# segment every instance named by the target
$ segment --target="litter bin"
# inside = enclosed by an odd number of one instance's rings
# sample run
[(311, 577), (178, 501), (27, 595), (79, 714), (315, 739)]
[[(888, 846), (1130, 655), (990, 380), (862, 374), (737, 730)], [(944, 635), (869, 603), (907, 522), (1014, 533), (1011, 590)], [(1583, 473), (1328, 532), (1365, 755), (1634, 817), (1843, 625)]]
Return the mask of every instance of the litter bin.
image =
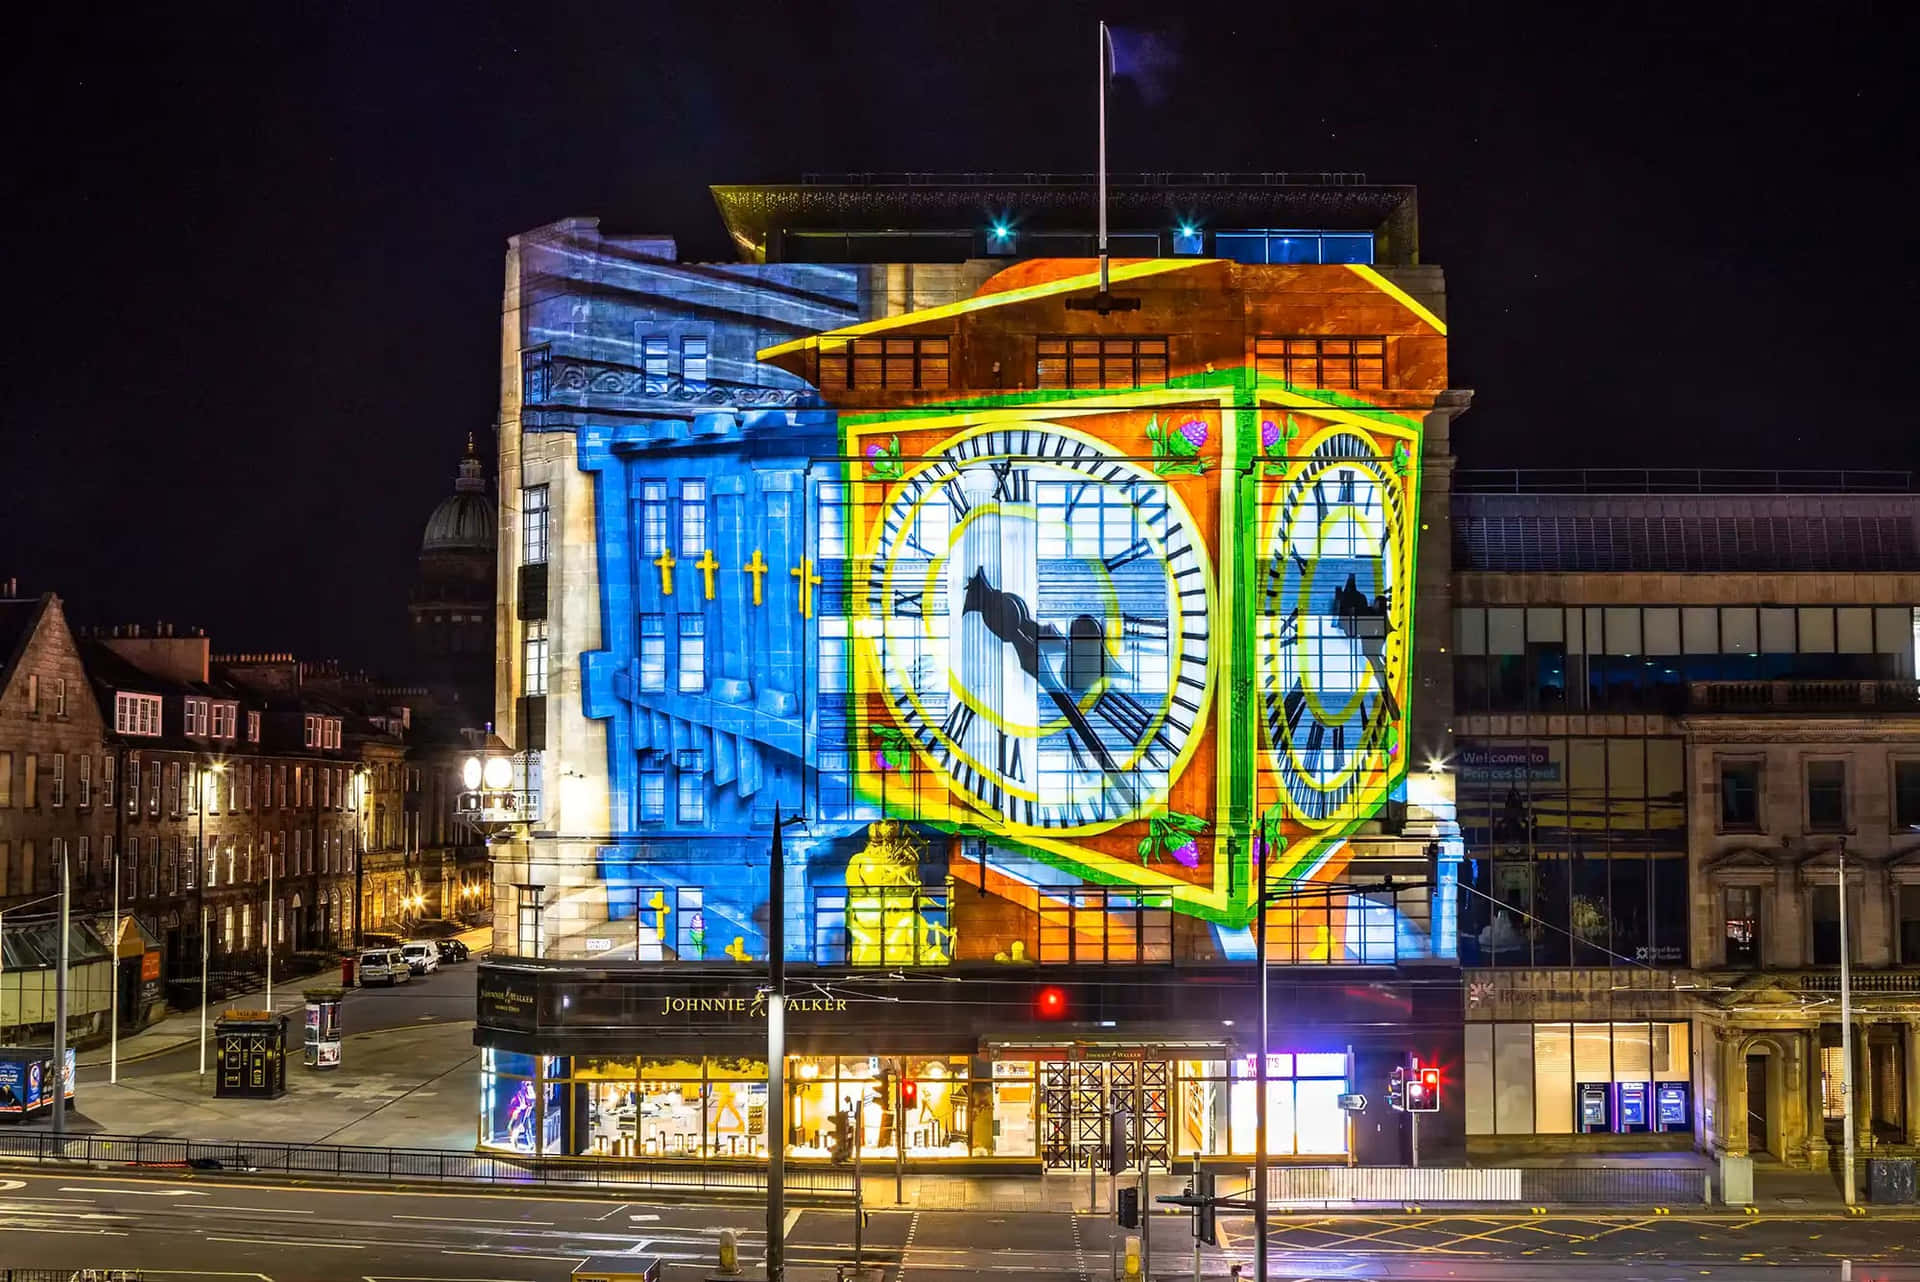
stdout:
[(355, 979), (355, 967), (356, 959), (353, 954), (347, 954), (342, 957), (341, 964), (341, 988), (353, 988)]
[(1868, 1160), (1868, 1197), (1873, 1204), (1913, 1204), (1916, 1200), (1916, 1161), (1909, 1158), (1882, 1159), (1878, 1158)]
[(285, 1037), (287, 1020), (284, 1015), (264, 1011), (250, 1012), (230, 1011), (215, 1021), (215, 1038), (217, 1051), (215, 1097), (275, 1099), (285, 1093)]

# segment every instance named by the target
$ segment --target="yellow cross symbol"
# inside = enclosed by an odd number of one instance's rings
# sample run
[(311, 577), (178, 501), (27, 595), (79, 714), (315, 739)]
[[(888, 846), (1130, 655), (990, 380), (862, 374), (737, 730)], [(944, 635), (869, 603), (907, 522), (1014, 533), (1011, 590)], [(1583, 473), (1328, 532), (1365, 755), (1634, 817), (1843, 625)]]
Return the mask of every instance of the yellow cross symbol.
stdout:
[(666, 935), (665, 924), (665, 916), (670, 910), (661, 891), (656, 891), (647, 905), (655, 911), (656, 918), (655, 925), (655, 933), (664, 940)]
[(811, 618), (813, 604), (813, 587), (821, 583), (822, 579), (818, 575), (813, 573), (813, 563), (810, 558), (803, 557), (798, 565), (789, 572), (798, 580), (799, 588), (797, 605), (800, 615), (804, 618)]
[(704, 575), (705, 599), (710, 601), (715, 598), (714, 571), (719, 568), (719, 564), (713, 555), (711, 548), (707, 548), (703, 552), (702, 556), (696, 564), (696, 568), (702, 571)]
[(744, 963), (751, 961), (751, 956), (744, 947), (744, 937), (737, 936), (725, 950), (726, 955), (737, 962)]
[(672, 571), (677, 562), (671, 548), (663, 548), (662, 554), (651, 563), (659, 568), (661, 577), (661, 590), (663, 595), (672, 595), (673, 589)]
[(762, 605), (762, 587), (763, 577), (770, 567), (764, 562), (760, 550), (756, 548), (748, 564), (743, 567), (742, 572), (750, 575), (753, 579), (752, 601), (755, 606)]

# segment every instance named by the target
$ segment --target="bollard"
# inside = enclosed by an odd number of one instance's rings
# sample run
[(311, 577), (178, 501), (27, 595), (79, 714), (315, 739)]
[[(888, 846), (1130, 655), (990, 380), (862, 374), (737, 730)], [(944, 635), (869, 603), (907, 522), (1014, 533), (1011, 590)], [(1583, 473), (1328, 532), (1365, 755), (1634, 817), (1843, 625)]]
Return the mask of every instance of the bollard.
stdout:
[(1138, 1236), (1130, 1235), (1125, 1239), (1124, 1278), (1137, 1279), (1142, 1276), (1141, 1243)]
[(1841, 1273), (1840, 1271), (1841, 1282), (1851, 1282), (1852, 1274), (1851, 1259), (1843, 1259), (1841, 1262)]
[(723, 1229), (719, 1236), (719, 1268), (722, 1273), (731, 1274), (739, 1272), (737, 1234), (732, 1229)]

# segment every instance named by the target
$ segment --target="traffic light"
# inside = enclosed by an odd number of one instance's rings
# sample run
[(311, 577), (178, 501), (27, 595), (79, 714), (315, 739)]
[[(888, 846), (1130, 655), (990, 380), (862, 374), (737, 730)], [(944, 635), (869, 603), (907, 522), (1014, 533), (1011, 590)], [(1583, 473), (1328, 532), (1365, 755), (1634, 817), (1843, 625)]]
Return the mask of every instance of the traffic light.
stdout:
[(1116, 1208), (1116, 1216), (1119, 1226), (1130, 1229), (1139, 1228), (1140, 1210), (1140, 1192), (1137, 1186), (1119, 1187)]
[(1439, 1094), (1440, 1076), (1438, 1068), (1427, 1067), (1418, 1069), (1406, 1082), (1405, 1107), (1408, 1112), (1437, 1112), (1439, 1108)]
[(1065, 1017), (1068, 1010), (1068, 999), (1065, 990), (1056, 986), (1048, 986), (1039, 990), (1035, 998), (1035, 1012), (1038, 1018), (1045, 1020), (1057, 1020)]
[(1216, 1178), (1214, 1173), (1202, 1170), (1195, 1173), (1193, 1192), (1200, 1203), (1194, 1208), (1193, 1225), (1193, 1235), (1196, 1241), (1209, 1245), (1218, 1245), (1215, 1199)]
[(853, 1152), (853, 1140), (850, 1117), (844, 1112), (838, 1112), (830, 1116), (833, 1128), (830, 1144), (830, 1157), (835, 1164), (845, 1164), (851, 1159)]
[(901, 1099), (903, 1106), (906, 1110), (911, 1110), (917, 1107), (918, 1084), (916, 1080), (908, 1078), (901, 1082)]
[(1388, 1085), (1388, 1098), (1391, 1109), (1403, 1112), (1406, 1107), (1406, 1070), (1402, 1067), (1394, 1067), (1391, 1072)]

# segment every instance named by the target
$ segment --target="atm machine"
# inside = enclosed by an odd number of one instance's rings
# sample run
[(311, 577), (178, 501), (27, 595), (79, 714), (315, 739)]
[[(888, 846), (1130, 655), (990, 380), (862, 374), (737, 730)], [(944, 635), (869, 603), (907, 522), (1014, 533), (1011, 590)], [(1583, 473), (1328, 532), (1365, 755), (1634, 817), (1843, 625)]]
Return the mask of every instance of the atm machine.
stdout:
[(1621, 1133), (1645, 1132), (1651, 1129), (1650, 1104), (1650, 1084), (1646, 1082), (1616, 1082), (1613, 1087), (1614, 1129)]
[(1655, 1116), (1654, 1129), (1661, 1131), (1680, 1131), (1691, 1130), (1690, 1084), (1686, 1082), (1660, 1082), (1655, 1085)]
[(1578, 1108), (1578, 1124), (1581, 1134), (1609, 1131), (1609, 1083), (1579, 1083), (1576, 1089)]

